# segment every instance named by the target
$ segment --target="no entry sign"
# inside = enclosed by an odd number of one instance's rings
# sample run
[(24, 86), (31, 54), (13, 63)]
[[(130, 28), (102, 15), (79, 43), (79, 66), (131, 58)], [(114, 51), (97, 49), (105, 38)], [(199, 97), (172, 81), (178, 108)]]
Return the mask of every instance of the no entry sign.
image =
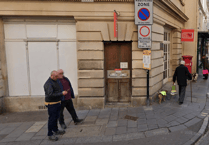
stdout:
[(152, 40), (151, 35), (151, 25), (138, 25), (138, 48), (151, 48), (151, 38)]
[(153, 24), (153, 0), (135, 0), (135, 24), (138, 25), (145, 25), (149, 24), (149, 25)]

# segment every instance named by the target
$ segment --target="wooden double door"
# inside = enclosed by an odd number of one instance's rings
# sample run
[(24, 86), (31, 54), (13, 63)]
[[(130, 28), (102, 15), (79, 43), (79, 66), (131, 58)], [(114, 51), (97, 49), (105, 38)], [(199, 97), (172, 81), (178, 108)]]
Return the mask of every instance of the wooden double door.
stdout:
[(132, 67), (132, 47), (131, 42), (106, 42), (104, 43), (105, 61), (105, 76), (106, 92), (105, 90), (106, 96), (106, 101), (109, 102), (130, 102), (131, 94), (131, 79), (132, 71), (131, 73)]

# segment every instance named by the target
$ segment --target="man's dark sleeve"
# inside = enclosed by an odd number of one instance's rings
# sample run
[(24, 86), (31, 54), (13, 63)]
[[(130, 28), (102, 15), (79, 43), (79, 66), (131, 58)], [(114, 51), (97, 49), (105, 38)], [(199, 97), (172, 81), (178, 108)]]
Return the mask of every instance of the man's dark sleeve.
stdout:
[(74, 98), (75, 98), (74, 91), (71, 84), (70, 80), (66, 77), (66, 78), (69, 83), (71, 91), (71, 97)]
[(188, 80), (192, 80), (192, 76), (189, 71), (187, 67), (186, 68), (186, 75), (188, 76)]
[(49, 84), (45, 84), (44, 87), (45, 92), (47, 96), (52, 97), (58, 97), (63, 95), (62, 92), (58, 93), (54, 93), (53, 90), (53, 89), (52, 85), (48, 83)]
[(173, 76), (173, 82), (175, 83), (177, 75), (177, 67)]

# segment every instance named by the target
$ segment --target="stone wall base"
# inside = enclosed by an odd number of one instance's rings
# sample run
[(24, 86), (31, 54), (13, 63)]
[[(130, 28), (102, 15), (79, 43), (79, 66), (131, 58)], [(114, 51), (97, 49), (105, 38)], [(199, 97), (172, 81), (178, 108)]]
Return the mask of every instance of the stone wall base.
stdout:
[[(47, 109), (45, 106), (45, 97), (42, 96), (38, 97), (23, 96), (20, 96), (16, 97), (4, 97), (4, 102), (5, 112), (19, 112), (34, 111), (38, 111), (42, 110)], [(77, 107), (76, 100), (77, 99), (73, 99), (74, 104), (75, 108)], [(0, 101), (1, 103), (1, 99), (0, 97)]]
[(78, 109), (103, 109), (105, 105), (105, 98), (103, 97), (99, 98), (101, 97), (96, 98), (97, 97), (93, 98), (78, 98), (77, 103), (78, 103), (77, 106), (78, 104)]
[(4, 111), (4, 98), (2, 97), (0, 97), (0, 113), (1, 115)]

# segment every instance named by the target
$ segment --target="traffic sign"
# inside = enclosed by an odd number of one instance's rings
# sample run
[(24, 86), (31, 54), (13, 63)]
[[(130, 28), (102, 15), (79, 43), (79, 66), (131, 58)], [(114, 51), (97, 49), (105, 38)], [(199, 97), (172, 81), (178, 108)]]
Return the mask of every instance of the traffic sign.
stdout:
[(138, 25), (152, 25), (153, 23), (153, 0), (135, 0), (135, 24)]
[(151, 48), (151, 41), (152, 43), (151, 38), (152, 40), (151, 35), (151, 25), (138, 25), (138, 48)]

